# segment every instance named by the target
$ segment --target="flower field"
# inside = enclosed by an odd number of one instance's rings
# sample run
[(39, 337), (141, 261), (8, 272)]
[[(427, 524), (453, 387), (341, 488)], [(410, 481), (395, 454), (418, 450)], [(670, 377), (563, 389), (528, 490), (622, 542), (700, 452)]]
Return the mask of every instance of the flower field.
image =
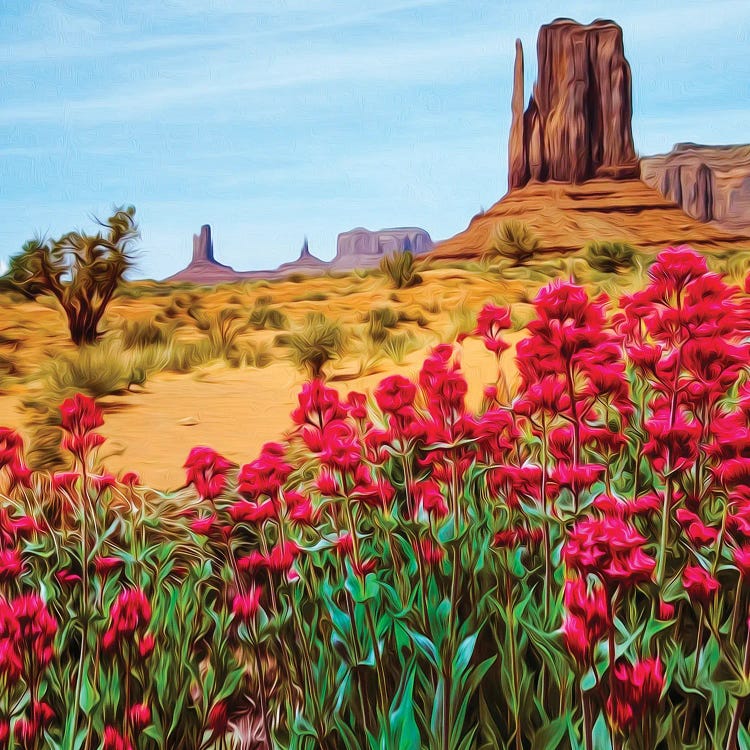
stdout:
[(343, 750), (529, 748), (750, 748), (750, 379), (750, 295), (707, 269), (703, 256), (681, 246), (663, 251), (651, 266), (647, 287), (618, 301), (590, 297), (585, 287), (555, 280), (534, 299), (535, 316), (515, 350), (517, 380), (507, 379), (509, 309), (485, 305), (473, 333), (498, 357), (498, 381), (488, 385), (480, 412), (469, 412), (458, 344), (436, 346), (414, 380), (388, 375), (369, 395), (353, 392), (345, 399), (319, 378), (304, 385), (287, 435), (238, 467), (208, 447), (196, 447), (186, 459), (186, 487), (169, 495), (145, 488), (133, 472), (115, 478), (97, 460), (104, 416), (97, 402), (80, 395), (60, 405), (60, 435), (71, 469), (53, 473), (28, 470), (21, 437), (6, 427), (0, 437), (0, 747), (90, 750), (276, 748)]

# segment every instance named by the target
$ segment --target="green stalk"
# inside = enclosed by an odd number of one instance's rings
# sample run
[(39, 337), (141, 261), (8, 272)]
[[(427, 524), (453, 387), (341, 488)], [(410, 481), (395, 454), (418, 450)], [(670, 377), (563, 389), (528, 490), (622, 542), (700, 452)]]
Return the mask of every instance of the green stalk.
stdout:
[[(738, 734), (741, 721), (748, 697), (744, 695), (738, 698), (733, 713), (726, 748), (726, 750), (737, 750), (738, 746)], [(750, 675), (750, 626), (748, 628), (745, 645), (745, 650), (743, 666), (743, 675), (746, 681)]]

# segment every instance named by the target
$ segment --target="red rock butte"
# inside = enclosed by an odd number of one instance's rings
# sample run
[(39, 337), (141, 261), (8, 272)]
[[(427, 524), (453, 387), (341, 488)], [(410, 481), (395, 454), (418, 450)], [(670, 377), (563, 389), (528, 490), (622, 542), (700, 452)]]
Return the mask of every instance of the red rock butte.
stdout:
[(585, 26), (570, 19), (559, 19), (541, 27), (537, 42), (538, 74), (527, 108), (524, 113), (524, 63), (522, 43), (517, 39), (512, 101), (512, 122), (509, 143), (509, 189), (518, 188), (532, 181), (553, 181), (577, 184), (596, 177), (623, 179), (638, 177), (639, 168), (632, 135), (631, 72), (624, 53), (622, 28), (612, 21), (597, 20)]

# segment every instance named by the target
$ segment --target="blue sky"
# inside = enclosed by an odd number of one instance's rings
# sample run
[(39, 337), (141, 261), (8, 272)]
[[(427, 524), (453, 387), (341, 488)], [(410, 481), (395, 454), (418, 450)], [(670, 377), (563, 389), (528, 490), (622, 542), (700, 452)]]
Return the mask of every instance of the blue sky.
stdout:
[(28, 237), (87, 226), (87, 217), (122, 203), (136, 204), (143, 234), (137, 276), (161, 278), (186, 265), (195, 233), (204, 222), (212, 225), (217, 257), (239, 269), (268, 268), (296, 257), (305, 233), (315, 254), (332, 258), (337, 234), (352, 227), (423, 226), (438, 240), (460, 231), (481, 207), (488, 207), (505, 192), (514, 38), (521, 37), (526, 53), (527, 96), (534, 77), (537, 27), (561, 15), (585, 22), (608, 16), (621, 24), (634, 81), (634, 134), (640, 154), (669, 150), (674, 142), (734, 143), (750, 141), (750, 5), (747, 0), (573, 1), (566, 3), (526, 0), (47, 0), (0, 0), (0, 65), (4, 73), (0, 106), (0, 259), (14, 254)]

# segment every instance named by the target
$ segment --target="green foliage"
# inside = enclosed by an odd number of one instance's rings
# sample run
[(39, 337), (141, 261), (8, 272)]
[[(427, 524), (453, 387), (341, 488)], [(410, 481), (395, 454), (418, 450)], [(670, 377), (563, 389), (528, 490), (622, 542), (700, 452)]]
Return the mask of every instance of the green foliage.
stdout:
[(268, 302), (262, 302), (259, 298), (249, 317), (249, 323), (252, 328), (256, 330), (274, 330), (279, 331), (288, 329), (289, 323), (287, 316), (280, 310), (270, 306)]
[(323, 376), (325, 367), (328, 363), (341, 357), (346, 347), (346, 339), (342, 327), (336, 322), (329, 319), (320, 313), (309, 313), (301, 328), (288, 334), (282, 334), (276, 337), (275, 345), (284, 347), (288, 349), (290, 359), (297, 368), (305, 372), (312, 378), (319, 378)]
[(104, 230), (92, 235), (72, 231), (55, 240), (33, 239), (24, 245), (20, 254), (12, 258), (5, 278), (7, 283), (31, 299), (44, 295), (53, 295), (66, 316), (71, 339), (76, 345), (93, 343), (99, 335), (98, 324), (132, 263), (131, 246), (139, 235), (133, 206), (118, 209), (106, 222), (99, 222)]
[(517, 220), (509, 220), (502, 223), (496, 230), (490, 241), (484, 256), (489, 259), (501, 258), (510, 260), (514, 266), (521, 266), (531, 261), (540, 249), (541, 245), (539, 239), (527, 225)]
[(588, 243), (584, 250), (586, 260), (591, 268), (602, 273), (620, 273), (628, 271), (635, 266), (637, 251), (633, 245), (623, 241), (594, 241)]
[(380, 271), (389, 279), (396, 289), (402, 289), (416, 286), (422, 282), (422, 278), (417, 271), (417, 264), (411, 251), (396, 251), (385, 256), (380, 263)]

